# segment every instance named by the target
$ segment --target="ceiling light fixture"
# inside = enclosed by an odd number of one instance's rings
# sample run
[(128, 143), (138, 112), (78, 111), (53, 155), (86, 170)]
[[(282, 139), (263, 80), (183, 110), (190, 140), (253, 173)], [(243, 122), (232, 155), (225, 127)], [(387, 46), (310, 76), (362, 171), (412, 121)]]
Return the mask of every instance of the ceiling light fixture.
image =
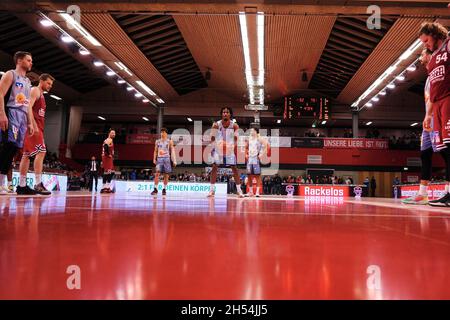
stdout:
[[(418, 38), (414, 43), (410, 45), (408, 49), (397, 59), (397, 61), (388, 68), (386, 70), (378, 79), (374, 81), (364, 93), (354, 102), (350, 105), (354, 108), (358, 108), (360, 103), (368, 97), (372, 92), (376, 90), (378, 86), (384, 82), (400, 65), (403, 61), (407, 59), (417, 51), (421, 46), (421, 42)], [(402, 77), (402, 73), (409, 68), (411, 70), (415, 70), (414, 64), (419, 60), (417, 59), (405, 69), (399, 72), (400, 77), (399, 81)], [(388, 85), (387, 88), (395, 88), (395, 85)], [(368, 105), (366, 103), (363, 107)], [(383, 88), (380, 92), (384, 90)], [(361, 107), (358, 111), (362, 109)]]
[(137, 84), (144, 90), (148, 93), (153, 96), (156, 96), (156, 93), (149, 88), (146, 84), (139, 80), (140, 81), (136, 81)]
[(90, 53), (87, 49), (83, 48), (80, 48), (79, 51), (80, 54), (85, 56), (90, 54)]
[(79, 22), (75, 20), (72, 16), (66, 13), (60, 13), (59, 15), (70, 25), (74, 28), (85, 38), (93, 45), (96, 46), (101, 46), (101, 43), (90, 34), (87, 30), (83, 28)]

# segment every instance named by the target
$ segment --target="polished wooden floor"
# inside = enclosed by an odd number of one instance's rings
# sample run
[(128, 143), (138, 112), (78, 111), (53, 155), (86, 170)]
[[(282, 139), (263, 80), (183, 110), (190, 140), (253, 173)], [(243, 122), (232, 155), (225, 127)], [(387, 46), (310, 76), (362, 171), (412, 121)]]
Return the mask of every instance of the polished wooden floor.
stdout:
[[(212, 199), (160, 197), (154, 199), (144, 195), (92, 195), (84, 193), (68, 193), (46, 197), (0, 196), (0, 299), (450, 299), (450, 208), (436, 209), (424, 206), (406, 206), (389, 199), (362, 200), (283, 198), (272, 197), (239, 199), (234, 197)], [(67, 282), (80, 284), (80, 289), (68, 289)], [(79, 273), (68, 270), (68, 266), (79, 266)]]

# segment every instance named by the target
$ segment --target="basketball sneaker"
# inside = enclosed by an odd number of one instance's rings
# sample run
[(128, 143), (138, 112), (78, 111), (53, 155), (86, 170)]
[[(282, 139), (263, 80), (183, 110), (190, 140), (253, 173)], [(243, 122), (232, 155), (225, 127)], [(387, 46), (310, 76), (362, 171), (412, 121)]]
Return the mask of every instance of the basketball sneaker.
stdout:
[(163, 189), (162, 191), (162, 195), (165, 196), (166, 194), (166, 189)]
[(210, 191), (208, 195), (206, 196), (209, 198), (211, 198), (215, 196), (215, 192), (214, 191)]
[(151, 195), (157, 195), (158, 191), (155, 187), (154, 189), (151, 193)]
[(449, 207), (450, 205), (450, 193), (447, 192), (442, 198), (436, 200), (432, 200), (427, 203), (431, 206), (440, 207)]
[(418, 193), (415, 195), (402, 200), (401, 202), (405, 204), (424, 205), (428, 204), (429, 201), (428, 196), (429, 195), (422, 195)]
[(35, 195), (38, 193), (33, 189), (31, 189), (27, 184), (25, 187), (17, 186), (16, 191), (17, 194), (20, 195)]
[(246, 194), (245, 197), (252, 197), (255, 195), (251, 192), (250, 192)]
[(10, 184), (7, 188), (7, 193), (11, 194), (14, 193), (14, 187), (11, 185)]
[(49, 195), (52, 193), (46, 189), (42, 183), (41, 181), (41, 183), (35, 186), (34, 189), (38, 194), (45, 195)]

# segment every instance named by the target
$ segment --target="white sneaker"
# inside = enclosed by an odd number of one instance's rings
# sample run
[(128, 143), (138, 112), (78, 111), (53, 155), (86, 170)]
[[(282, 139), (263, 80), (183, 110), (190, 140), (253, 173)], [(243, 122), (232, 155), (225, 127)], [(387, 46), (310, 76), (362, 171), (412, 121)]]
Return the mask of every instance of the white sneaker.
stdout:
[(256, 197), (260, 197), (260, 194), (258, 193), (256, 193)]
[(238, 191), (238, 197), (240, 198), (244, 198), (244, 195), (241, 190), (239, 193)]
[(210, 198), (214, 197), (215, 193), (214, 191), (210, 191), (208, 195), (206, 196), (209, 198)]
[(251, 192), (250, 192), (246, 194), (245, 197), (252, 197), (255, 195)]
[(0, 194), (6, 194), (8, 192), (8, 188), (4, 186), (0, 186)]

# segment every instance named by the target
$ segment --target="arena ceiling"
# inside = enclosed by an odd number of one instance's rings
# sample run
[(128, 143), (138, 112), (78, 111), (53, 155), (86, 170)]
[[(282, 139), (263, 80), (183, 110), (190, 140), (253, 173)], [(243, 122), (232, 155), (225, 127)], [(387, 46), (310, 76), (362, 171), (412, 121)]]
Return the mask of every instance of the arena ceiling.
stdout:
[[(85, 114), (108, 113), (133, 115), (154, 114), (161, 105), (168, 118), (183, 119), (187, 115), (207, 117), (225, 104), (235, 106), (238, 116), (252, 118), (253, 112), (244, 110), (244, 106), (249, 100), (244, 52), (238, 12), (245, 12), (249, 15), (264, 11), (264, 103), (275, 106), (285, 95), (298, 94), (329, 97), (332, 101), (331, 116), (334, 124), (348, 124), (351, 117), (350, 105), (384, 72), (388, 69), (417, 38), (417, 31), (422, 21), (448, 21), (450, 14), (447, 1), (430, 0), (426, 1), (301, 1), (301, 6), (295, 1), (229, 1), (225, 0), (199, 1), (111, 1), (44, 1), (0, 2), (0, 51), (10, 56), (17, 50), (27, 50), (33, 53), (35, 73), (48, 72), (56, 76), (59, 83), (54, 92), (71, 104), (86, 106)], [(423, 116), (422, 90), (424, 74), (420, 69), (407, 75), (406, 79), (380, 103), (369, 110), (364, 109), (359, 117), (405, 125)], [(102, 46), (95, 46), (62, 19), (59, 13), (66, 11), (70, 4), (80, 7), (81, 24)], [(126, 85), (116, 83), (118, 76), (129, 84), (141, 81), (156, 94), (148, 95), (134, 84), (152, 102), (143, 104), (126, 91)], [(378, 5), (381, 9), (381, 28), (373, 30), (367, 29), (368, 5)], [(58, 28), (68, 33), (91, 53), (88, 57), (79, 55), (77, 45), (60, 41)], [(105, 75), (105, 69), (93, 66), (93, 60), (101, 60), (116, 73), (111, 77)], [(42, 13), (50, 18), (59, 27), (49, 28), (41, 25)], [(266, 122), (275, 117), (271, 111), (261, 113)], [(407, 64), (417, 58), (417, 51), (408, 59)], [(249, 38), (257, 35), (249, 27)], [(117, 64), (119, 60), (128, 70), (121, 69)], [(298, 121), (300, 125), (309, 123)]]

